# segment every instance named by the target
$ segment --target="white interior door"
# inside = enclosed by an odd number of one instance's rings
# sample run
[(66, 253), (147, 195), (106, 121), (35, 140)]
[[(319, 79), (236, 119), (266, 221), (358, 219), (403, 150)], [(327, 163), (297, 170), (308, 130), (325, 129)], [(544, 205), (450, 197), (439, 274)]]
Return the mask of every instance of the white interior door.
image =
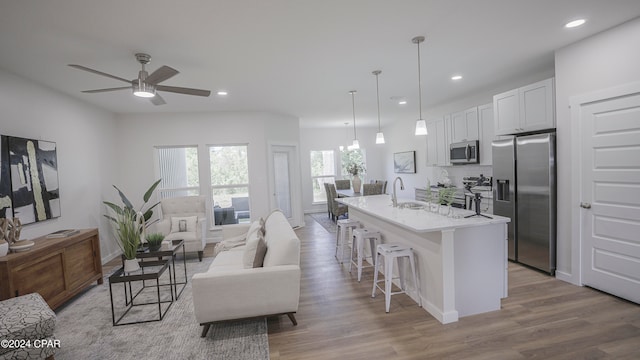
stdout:
[(272, 177), (273, 181), (270, 187), (272, 191), (272, 208), (278, 208), (284, 213), (292, 226), (300, 226), (301, 219), (299, 201), (299, 193), (297, 185), (299, 182), (298, 178), (299, 170), (298, 172), (297, 146), (277, 145), (271, 145), (271, 151)]
[(584, 284), (640, 304), (640, 88), (625, 95), (604, 92), (590, 102), (581, 104), (579, 117), (582, 137), (582, 182), (581, 186), (582, 278)]

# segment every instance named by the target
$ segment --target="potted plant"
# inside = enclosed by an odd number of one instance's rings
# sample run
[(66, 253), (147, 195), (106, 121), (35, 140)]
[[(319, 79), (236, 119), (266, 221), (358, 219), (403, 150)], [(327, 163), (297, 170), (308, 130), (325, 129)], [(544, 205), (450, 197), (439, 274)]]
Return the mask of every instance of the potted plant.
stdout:
[(160, 249), (162, 245), (162, 243), (164, 239), (164, 235), (160, 233), (151, 233), (146, 236), (146, 240), (150, 251), (156, 251)]
[(143, 197), (143, 203), (140, 208), (136, 210), (130, 201), (119, 188), (114, 185), (114, 187), (118, 192), (123, 204), (122, 206), (106, 201), (103, 202), (115, 213), (115, 217), (105, 213), (105, 216), (114, 223), (117, 244), (121, 249), (125, 258), (125, 272), (131, 272), (140, 269), (136, 257), (138, 248), (145, 234), (145, 230), (151, 223), (149, 221), (153, 214), (153, 209), (160, 203), (158, 202), (150, 206), (145, 209), (155, 189), (159, 184), (162, 179), (159, 179), (146, 191)]
[(367, 171), (366, 170), (363, 163), (354, 161), (348, 164), (345, 169), (352, 177), (352, 183), (353, 189), (355, 193), (359, 193), (361, 186), (361, 179), (358, 175), (363, 174)]
[(443, 215), (449, 215), (450, 213), (451, 207), (452, 201), (453, 203), (454, 196), (457, 190), (453, 187), (446, 187), (439, 190), (439, 203), (446, 206), (445, 209), (445, 214)]

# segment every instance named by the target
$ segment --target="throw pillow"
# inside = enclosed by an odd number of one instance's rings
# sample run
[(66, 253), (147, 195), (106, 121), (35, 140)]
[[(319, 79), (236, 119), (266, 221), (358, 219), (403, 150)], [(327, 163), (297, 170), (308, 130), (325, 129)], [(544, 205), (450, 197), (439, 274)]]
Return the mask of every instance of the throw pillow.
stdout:
[(192, 216), (188, 217), (171, 217), (171, 233), (186, 232), (196, 232), (197, 216)]
[(261, 234), (259, 230), (251, 234), (247, 239), (245, 250), (243, 256), (243, 264), (244, 268), (248, 268), (261, 267), (267, 250), (266, 245), (264, 238)]

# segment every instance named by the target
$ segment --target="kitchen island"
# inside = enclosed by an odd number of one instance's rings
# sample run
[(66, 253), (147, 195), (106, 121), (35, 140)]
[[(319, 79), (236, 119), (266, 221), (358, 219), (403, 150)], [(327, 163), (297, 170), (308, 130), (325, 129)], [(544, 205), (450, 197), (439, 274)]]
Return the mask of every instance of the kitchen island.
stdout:
[(383, 243), (397, 243), (413, 247), (415, 256), (419, 284), (414, 284), (407, 278), (408, 294), (416, 301), (420, 295), (423, 308), (442, 323), (456, 322), (461, 317), (497, 310), (501, 308), (501, 299), (507, 297), (507, 223), (511, 220), (497, 215), (492, 218), (478, 217), (463, 218), (473, 212), (455, 208), (456, 217), (448, 217), (421, 209), (401, 208), (403, 202), (427, 204), (407, 199), (398, 199), (399, 207), (393, 207), (390, 195), (376, 195), (350, 198), (340, 198), (336, 200), (349, 207), (349, 218), (360, 221), (363, 226), (381, 232)]

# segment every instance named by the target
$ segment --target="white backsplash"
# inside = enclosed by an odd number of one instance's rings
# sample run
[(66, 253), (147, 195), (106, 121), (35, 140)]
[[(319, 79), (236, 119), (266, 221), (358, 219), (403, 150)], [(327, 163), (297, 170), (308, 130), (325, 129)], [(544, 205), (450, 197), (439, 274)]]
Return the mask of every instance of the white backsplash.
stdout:
[(457, 166), (435, 167), (433, 169), (433, 177), (430, 183), (434, 185), (442, 181), (441, 174), (442, 170), (447, 170), (450, 179), (453, 185), (459, 188), (463, 188), (463, 182), (462, 184), (463, 177), (484, 175), (486, 177), (492, 177), (492, 166), (468, 165), (459, 165)]

